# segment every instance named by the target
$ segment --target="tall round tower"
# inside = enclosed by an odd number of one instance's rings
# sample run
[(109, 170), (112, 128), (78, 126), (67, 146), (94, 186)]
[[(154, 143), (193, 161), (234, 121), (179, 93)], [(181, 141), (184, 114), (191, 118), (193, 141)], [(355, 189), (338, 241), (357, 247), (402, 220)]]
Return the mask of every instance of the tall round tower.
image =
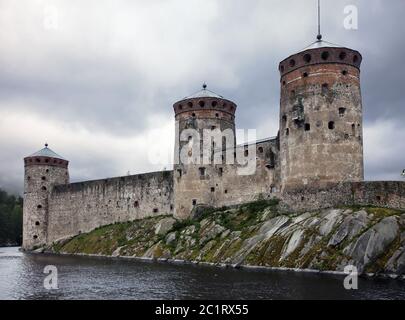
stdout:
[[(182, 219), (189, 217), (192, 210), (196, 205), (214, 205), (217, 199), (227, 192), (222, 185), (222, 176), (228, 168), (225, 164), (230, 162), (226, 160), (225, 148), (235, 146), (235, 111), (237, 107), (235, 103), (207, 89), (204, 83), (202, 90), (177, 102), (173, 105), (176, 119), (176, 131), (174, 171), (174, 198), (175, 216)], [(211, 134), (214, 138), (210, 139)]]
[(69, 183), (68, 161), (48, 148), (48, 144), (45, 144), (45, 148), (25, 158), (24, 159), (25, 168), (24, 185), (23, 222), (23, 249), (29, 250), (47, 243), (48, 211), (48, 199), (54, 185), (65, 184)]
[(360, 68), (362, 57), (359, 52), (348, 48), (338, 46), (322, 40), (318, 35), (318, 40), (306, 49), (283, 60), (279, 65), (281, 90), (280, 113), (280, 148), (281, 182), (283, 190), (309, 185), (314, 186), (322, 186), (332, 183), (347, 181), (363, 181), (363, 145), (362, 122), (362, 103), (360, 85)]

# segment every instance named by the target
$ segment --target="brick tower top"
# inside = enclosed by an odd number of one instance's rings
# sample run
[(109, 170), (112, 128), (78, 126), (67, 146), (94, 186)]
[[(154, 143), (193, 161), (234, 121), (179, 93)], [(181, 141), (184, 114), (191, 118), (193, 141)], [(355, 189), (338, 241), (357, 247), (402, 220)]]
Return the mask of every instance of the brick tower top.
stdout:
[(300, 68), (313, 65), (326, 64), (345, 64), (356, 68), (360, 70), (360, 66), (362, 61), (362, 56), (358, 51), (341, 46), (332, 44), (332, 43), (322, 40), (318, 40), (298, 53), (292, 55), (280, 62), (279, 69), (281, 77)]
[(215, 116), (226, 115), (232, 119), (234, 118), (235, 112), (237, 107), (235, 103), (207, 89), (207, 85), (204, 83), (201, 90), (194, 94), (190, 96), (184, 98), (173, 105), (176, 117), (182, 114), (190, 114), (195, 115), (195, 110), (199, 115), (201, 112), (209, 114), (213, 113)]

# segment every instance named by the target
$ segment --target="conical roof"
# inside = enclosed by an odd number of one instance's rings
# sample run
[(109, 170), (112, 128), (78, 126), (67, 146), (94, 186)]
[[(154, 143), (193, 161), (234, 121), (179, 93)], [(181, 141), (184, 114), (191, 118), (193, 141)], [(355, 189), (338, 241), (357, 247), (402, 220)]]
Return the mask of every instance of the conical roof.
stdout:
[(29, 156), (30, 157), (48, 157), (55, 158), (63, 160), (67, 160), (66, 159), (59, 155), (49, 148), (48, 149), (48, 144), (45, 144), (45, 148), (42, 149)]
[(223, 96), (220, 95), (212, 91), (207, 89), (207, 85), (204, 83), (201, 90), (191, 95), (184, 98), (184, 100), (188, 99), (199, 98), (216, 98), (223, 99)]

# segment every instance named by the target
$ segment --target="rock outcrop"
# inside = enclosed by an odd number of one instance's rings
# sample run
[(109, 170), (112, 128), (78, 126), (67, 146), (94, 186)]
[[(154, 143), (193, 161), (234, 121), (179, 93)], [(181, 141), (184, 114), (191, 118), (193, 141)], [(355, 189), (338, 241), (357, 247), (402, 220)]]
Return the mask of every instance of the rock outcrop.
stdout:
[(262, 266), (267, 267), (280, 267), (336, 271), (343, 271), (347, 265), (355, 265), (361, 273), (381, 273), (405, 275), (405, 212), (383, 208), (365, 207), (352, 207), (328, 209), (314, 212), (284, 214), (279, 212), (276, 203), (260, 201), (235, 208), (221, 210), (205, 214), (200, 212), (198, 220), (177, 221), (171, 217), (156, 217), (103, 227), (88, 234), (83, 234), (74, 238), (67, 242), (54, 244), (48, 251), (70, 253), (87, 253), (117, 256), (128, 256), (208, 262), (218, 264)]

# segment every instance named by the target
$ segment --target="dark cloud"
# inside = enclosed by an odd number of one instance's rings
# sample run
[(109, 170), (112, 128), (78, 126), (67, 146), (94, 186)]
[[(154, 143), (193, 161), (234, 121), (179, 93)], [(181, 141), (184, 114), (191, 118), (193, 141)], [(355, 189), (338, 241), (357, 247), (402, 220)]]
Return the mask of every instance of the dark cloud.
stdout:
[[(169, 149), (173, 146), (169, 140), (173, 118), (172, 103), (198, 90), (204, 80), (211, 89), (238, 103), (237, 126), (243, 128), (257, 128), (259, 138), (276, 135), (278, 129), (279, 85), (278, 62), (305, 47), (316, 38), (316, 0), (258, 0), (252, 1), (236, 0), (114, 1), (88, 1), (78, 4), (67, 0), (25, 3), (8, 0), (1, 2), (0, 19), (0, 69), (0, 122), (1, 146), (0, 187), (21, 191), (23, 170), (22, 157), (40, 148), (44, 140), (52, 140), (53, 149), (71, 159), (71, 173), (73, 180), (87, 179), (159, 169), (165, 165), (150, 164), (145, 154), (149, 143), (158, 133), (165, 135), (153, 144)], [(323, 1), (323, 33), (326, 40), (359, 50), (363, 54), (362, 77), (365, 133), (366, 179), (400, 179), (399, 172), (405, 165), (403, 153), (405, 135), (403, 106), (405, 45), (401, 32), (405, 27), (403, 16), (405, 5), (402, 0), (347, 0), (341, 1)], [(359, 13), (359, 29), (355, 31), (343, 29), (344, 5), (357, 5)], [(57, 28), (45, 26), (53, 9), (57, 11)]]

